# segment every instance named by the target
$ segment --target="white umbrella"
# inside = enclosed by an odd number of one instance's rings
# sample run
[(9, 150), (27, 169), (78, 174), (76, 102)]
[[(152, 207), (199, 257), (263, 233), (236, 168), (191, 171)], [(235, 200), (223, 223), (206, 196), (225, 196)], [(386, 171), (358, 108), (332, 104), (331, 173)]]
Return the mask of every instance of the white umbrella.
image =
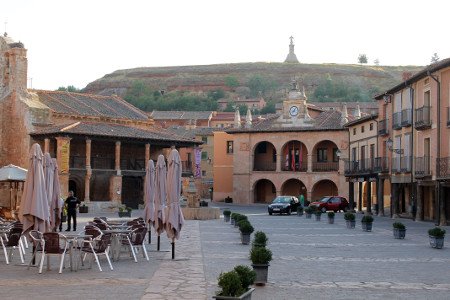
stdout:
[(172, 259), (174, 259), (174, 248), (175, 244), (174, 242), (175, 238), (179, 240), (179, 235), (182, 227), (184, 223), (184, 218), (181, 209), (180, 205), (179, 200), (181, 193), (181, 181), (182, 169), (180, 155), (176, 149), (172, 149), (168, 159), (167, 189), (167, 193), (168, 217), (166, 224), (166, 230), (168, 238), (172, 239)]
[(150, 229), (150, 225), (154, 224), (155, 210), (154, 204), (155, 188), (155, 166), (153, 160), (149, 160), (146, 170), (146, 173), (144, 185), (144, 201), (145, 205), (143, 218), (149, 225), (149, 242), (150, 244), (151, 236)]
[(43, 156), (41, 148), (38, 144), (34, 144), (31, 148), (29, 157), (30, 161), (21, 202), (19, 213), (19, 219), (23, 224), (24, 234), (33, 229), (43, 232), (47, 232), (50, 228), (49, 219), (49, 208), (47, 199), (48, 199), (45, 187), (43, 167)]
[(164, 211), (166, 195), (166, 176), (167, 172), (165, 160), (163, 155), (159, 155), (157, 161), (155, 173), (155, 184), (154, 207), (154, 214), (153, 225), (154, 229), (158, 236), (157, 250), (159, 250), (160, 243), (160, 234), (164, 232), (165, 216), (165, 211)]

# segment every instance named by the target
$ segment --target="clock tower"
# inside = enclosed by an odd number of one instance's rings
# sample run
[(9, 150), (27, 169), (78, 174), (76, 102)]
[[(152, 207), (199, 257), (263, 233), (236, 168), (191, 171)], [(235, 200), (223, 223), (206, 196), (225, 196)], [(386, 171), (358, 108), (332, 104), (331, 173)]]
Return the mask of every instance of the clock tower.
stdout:
[(306, 98), (304, 87), (301, 92), (296, 81), (292, 81), (290, 91), (288, 92), (287, 99), (283, 103), (282, 115), (280, 117), (278, 121), (282, 127), (313, 126), (313, 121), (309, 115), (307, 107), (307, 96)]

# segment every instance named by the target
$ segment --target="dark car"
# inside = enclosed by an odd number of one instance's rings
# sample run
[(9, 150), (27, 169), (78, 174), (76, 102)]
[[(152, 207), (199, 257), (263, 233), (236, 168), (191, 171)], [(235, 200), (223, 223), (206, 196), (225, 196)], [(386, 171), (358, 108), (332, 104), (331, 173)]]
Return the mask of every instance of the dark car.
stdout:
[(291, 214), (291, 212), (296, 212), (300, 204), (298, 198), (294, 196), (277, 196), (273, 201), (268, 207), (268, 212), (270, 216), (274, 213), (280, 213), (280, 214), (284, 213)]
[(320, 201), (313, 202), (309, 205), (312, 207), (315, 207), (323, 212), (325, 212), (329, 210), (336, 212), (341, 210), (345, 212), (348, 208), (349, 203), (348, 202), (345, 197), (339, 196), (324, 196), (324, 197), (319, 200)]

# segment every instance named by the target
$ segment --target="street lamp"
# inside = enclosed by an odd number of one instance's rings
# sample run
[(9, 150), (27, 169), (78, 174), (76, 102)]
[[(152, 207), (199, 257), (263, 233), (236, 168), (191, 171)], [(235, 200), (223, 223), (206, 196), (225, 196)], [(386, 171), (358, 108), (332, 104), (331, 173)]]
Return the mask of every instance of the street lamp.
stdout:
[(393, 140), (390, 138), (389, 137), (386, 143), (386, 146), (387, 144), (389, 150), (397, 154), (403, 155), (404, 151), (403, 149), (394, 149), (393, 146)]

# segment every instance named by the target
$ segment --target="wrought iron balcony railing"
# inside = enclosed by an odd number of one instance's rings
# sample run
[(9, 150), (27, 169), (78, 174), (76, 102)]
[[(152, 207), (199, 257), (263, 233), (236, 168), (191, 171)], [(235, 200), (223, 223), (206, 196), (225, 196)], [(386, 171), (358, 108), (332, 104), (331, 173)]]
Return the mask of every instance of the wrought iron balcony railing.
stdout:
[(403, 127), (407, 127), (412, 125), (412, 109), (403, 109), (401, 115), (401, 126)]
[(402, 122), (402, 112), (397, 112), (393, 114), (393, 117), (392, 128), (395, 130), (401, 129), (402, 127), (401, 120)]
[(417, 130), (421, 130), (426, 129), (431, 127), (431, 107), (429, 106), (424, 106), (415, 110), (415, 119), (414, 126)]
[(431, 176), (431, 171), (430, 164), (431, 160), (429, 156), (424, 156), (422, 157), (415, 157), (414, 163), (415, 168), (414, 169), (414, 173), (416, 177), (422, 177)]
[(388, 126), (388, 119), (382, 119), (384, 120), (380, 120), (378, 124), (378, 134), (381, 135), (385, 135), (389, 133)]

